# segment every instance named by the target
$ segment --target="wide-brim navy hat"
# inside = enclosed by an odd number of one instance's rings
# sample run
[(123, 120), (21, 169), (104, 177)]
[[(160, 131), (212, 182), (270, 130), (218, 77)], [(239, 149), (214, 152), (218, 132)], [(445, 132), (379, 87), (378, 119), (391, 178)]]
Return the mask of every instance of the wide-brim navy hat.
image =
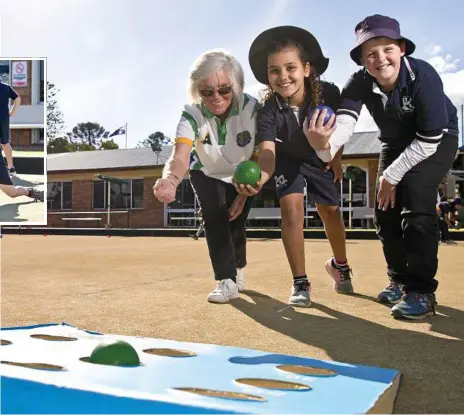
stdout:
[(389, 17), (376, 14), (376, 15), (369, 16), (355, 26), (355, 32), (357, 40), (356, 47), (351, 50), (350, 55), (353, 61), (359, 65), (362, 65), (361, 60), (361, 48), (364, 43), (369, 40), (378, 37), (385, 37), (396, 40), (403, 40), (405, 43), (405, 55), (409, 55), (413, 53), (416, 47), (414, 43), (410, 40), (401, 35), (400, 26), (398, 21)]
[(256, 79), (261, 83), (268, 84), (268, 72), (267, 67), (268, 53), (268, 49), (272, 42), (277, 42), (291, 39), (299, 43), (303, 48), (308, 56), (309, 62), (316, 72), (318, 76), (322, 75), (326, 70), (330, 60), (324, 56), (319, 43), (315, 37), (309, 32), (301, 28), (292, 26), (281, 26), (269, 29), (261, 33), (253, 42), (249, 51), (249, 63), (252, 71)]

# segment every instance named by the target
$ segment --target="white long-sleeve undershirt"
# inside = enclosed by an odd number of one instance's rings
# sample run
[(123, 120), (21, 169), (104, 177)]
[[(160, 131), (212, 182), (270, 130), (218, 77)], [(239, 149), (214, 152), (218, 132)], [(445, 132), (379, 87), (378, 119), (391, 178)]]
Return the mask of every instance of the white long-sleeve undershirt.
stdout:
[[(434, 137), (434, 142), (428, 142), (415, 138), (411, 143), (400, 155), (383, 173), (386, 180), (393, 185), (397, 185), (403, 178), (406, 173), (422, 161), (433, 155), (436, 151), (440, 142), (442, 135)], [(346, 144), (353, 134), (355, 129), (356, 120), (352, 115), (342, 114), (337, 117), (337, 128), (329, 140), (329, 149), (317, 151), (318, 156), (325, 162), (330, 162), (341, 147)]]

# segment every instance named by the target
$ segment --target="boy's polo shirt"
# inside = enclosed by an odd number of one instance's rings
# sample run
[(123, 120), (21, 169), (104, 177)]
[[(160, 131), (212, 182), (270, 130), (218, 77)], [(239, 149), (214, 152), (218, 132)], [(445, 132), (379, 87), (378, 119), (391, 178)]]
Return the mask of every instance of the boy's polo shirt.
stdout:
[(201, 170), (205, 175), (231, 183), (235, 167), (241, 162), (250, 159), (256, 151), (255, 144), (257, 110), (259, 105), (256, 99), (244, 93), (239, 102), (233, 105), (226, 120), (222, 122), (202, 104), (186, 105), (177, 128), (175, 143), (186, 143), (193, 147), (190, 159), (190, 170)]
[(379, 139), (389, 145), (405, 149), (415, 138), (420, 141), (431, 143), (435, 143), (440, 141), (444, 132), (449, 132), (458, 136), (458, 125), (457, 110), (450, 100), (444, 93), (442, 80), (433, 67), (428, 63), (422, 60), (409, 57), (402, 59), (397, 85), (390, 93), (386, 94), (381, 91), (375, 80), (365, 69), (358, 72), (353, 75), (343, 90), (341, 104), (336, 116), (344, 114), (351, 116), (357, 121), (364, 103), (380, 130)]

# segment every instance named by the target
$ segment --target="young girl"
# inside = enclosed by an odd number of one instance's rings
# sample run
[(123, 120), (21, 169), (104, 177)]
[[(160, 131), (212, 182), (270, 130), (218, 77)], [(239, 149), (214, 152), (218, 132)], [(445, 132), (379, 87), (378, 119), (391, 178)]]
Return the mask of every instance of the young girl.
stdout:
[[(293, 276), (293, 284), (289, 304), (296, 306), (307, 307), (311, 304), (310, 297), (311, 285), (306, 273), (303, 226), (304, 222), (304, 187), (315, 202), (334, 255), (325, 264), (326, 269), (333, 279), (335, 290), (340, 293), (352, 293), (351, 270), (347, 263), (344, 225), (339, 208), (339, 188), (336, 183), (341, 177), (340, 159), (342, 150), (330, 166), (323, 162), (309, 144), (303, 132), (303, 124), (311, 109), (322, 103), (337, 110), (341, 94), (335, 85), (320, 81), (319, 76), (327, 69), (328, 61), (323, 55), (320, 46), (312, 34), (298, 27), (284, 26), (267, 30), (257, 37), (250, 48), (249, 59), (251, 68), (258, 81), (270, 87), (262, 108), (258, 112), (256, 141), (261, 144), (259, 162), (262, 172), (261, 180), (256, 190), (250, 186), (240, 191), (254, 195), (273, 174), (280, 203), (282, 222), (282, 239)], [(316, 112), (311, 121), (311, 133), (318, 137), (330, 136), (334, 130), (334, 115), (326, 126), (322, 126), (325, 110), (320, 118)]]
[(357, 45), (351, 52), (351, 59), (364, 68), (353, 75), (343, 90), (341, 104), (337, 114), (337, 129), (331, 137), (310, 137), (308, 132), (308, 139), (321, 157), (328, 161), (351, 136), (362, 107), (365, 103), (379, 128), (382, 144), (379, 163), (375, 217), (378, 236), (382, 243), (390, 284), (377, 296), (380, 302), (397, 303), (391, 310), (393, 317), (419, 319), (434, 314), (435, 292), (439, 283), (435, 279), (438, 263), (437, 216), (436, 212), (437, 190), (441, 180), (451, 168), (458, 146), (458, 129), (457, 110), (443, 91), (443, 84), (438, 74), (431, 65), (422, 60), (409, 57), (415, 50), (414, 43), (401, 35), (399, 22), (387, 16), (373, 15), (366, 18), (356, 26)]

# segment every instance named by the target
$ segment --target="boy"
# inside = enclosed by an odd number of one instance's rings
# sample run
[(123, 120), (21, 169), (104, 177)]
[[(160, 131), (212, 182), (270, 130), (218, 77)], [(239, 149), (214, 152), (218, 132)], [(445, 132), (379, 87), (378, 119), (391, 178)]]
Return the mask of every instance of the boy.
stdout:
[(350, 54), (352, 60), (365, 68), (352, 75), (342, 93), (342, 101), (337, 113), (337, 129), (328, 140), (313, 140), (306, 127), (305, 131), (309, 142), (325, 161), (330, 161), (340, 148), (352, 135), (363, 104), (365, 104), (380, 130), (381, 149), (376, 194), (375, 221), (379, 238), (382, 243), (390, 284), (377, 296), (380, 302), (397, 303), (391, 310), (392, 316), (410, 319), (420, 319), (434, 314), (435, 294), (438, 284), (435, 278), (438, 264), (437, 217), (436, 211), (437, 187), (452, 165), (458, 146), (458, 129), (457, 110), (443, 91), (443, 84), (438, 74), (431, 65), (424, 61), (410, 57), (415, 49), (414, 43), (401, 35), (399, 22), (387, 16), (373, 15), (366, 18), (355, 27), (357, 44)]

